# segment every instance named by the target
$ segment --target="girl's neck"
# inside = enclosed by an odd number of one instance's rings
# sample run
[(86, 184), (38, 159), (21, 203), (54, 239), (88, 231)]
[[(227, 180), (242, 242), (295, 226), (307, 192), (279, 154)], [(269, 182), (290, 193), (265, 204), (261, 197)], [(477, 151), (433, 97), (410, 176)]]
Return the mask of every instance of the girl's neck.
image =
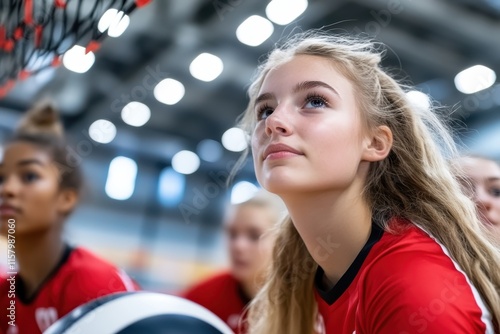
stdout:
[(314, 260), (324, 270), (327, 281), (331, 287), (338, 281), (347, 270), (368, 240), (371, 230), (371, 210), (360, 194), (361, 192), (354, 187), (341, 193), (324, 193), (311, 193), (301, 196), (284, 198), (290, 215), (297, 230)]
[(61, 237), (61, 231), (57, 228), (53, 228), (36, 234), (29, 234), (21, 235), (16, 238), (16, 261), (18, 265), (18, 275), (22, 278), (25, 291), (27, 296), (31, 296), (39, 287), (48, 276), (52, 272), (59, 262), (64, 252), (64, 243)]
[(259, 287), (253, 282), (247, 282), (243, 281), (241, 282), (240, 283), (241, 287), (244, 293), (249, 299), (253, 299), (256, 295), (258, 291)]

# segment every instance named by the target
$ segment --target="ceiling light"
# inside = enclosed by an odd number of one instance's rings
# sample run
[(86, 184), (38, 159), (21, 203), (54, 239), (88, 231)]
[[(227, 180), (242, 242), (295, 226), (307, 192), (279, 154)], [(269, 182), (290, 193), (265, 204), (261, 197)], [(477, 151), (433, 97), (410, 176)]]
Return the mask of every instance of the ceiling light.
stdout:
[(454, 80), (456, 88), (461, 92), (465, 94), (472, 94), (490, 87), (495, 83), (496, 77), (495, 72), (491, 69), (482, 65), (476, 65), (462, 71), (456, 75)]
[(266, 10), (266, 14), (269, 19), (275, 23), (281, 25), (285, 25), (290, 23), (302, 14), (306, 9), (308, 5), (308, 0), (273, 0), (267, 5)]
[(83, 46), (76, 45), (64, 53), (63, 60), (63, 64), (67, 69), (77, 73), (84, 73), (88, 71), (92, 66), (95, 61), (95, 56), (93, 52), (86, 53), (86, 50)]
[(431, 103), (430, 99), (428, 95), (419, 91), (414, 90), (406, 92), (406, 95), (411, 104), (415, 105), (418, 109), (419, 108), (426, 110), (430, 109), (431, 105)]
[(115, 138), (117, 131), (116, 126), (111, 122), (107, 120), (101, 119), (92, 123), (89, 128), (89, 135), (91, 139), (99, 143), (106, 144), (110, 142)]
[(247, 201), (253, 197), (258, 190), (258, 187), (256, 186), (252, 183), (246, 181), (242, 181), (237, 183), (232, 187), (231, 194), (231, 204), (236, 205), (234, 204), (239, 204)]
[(118, 200), (125, 200), (131, 197), (134, 191), (137, 172), (137, 165), (135, 161), (126, 157), (119, 156), (112, 160), (109, 167), (105, 188), (106, 194), (111, 198)]
[(202, 53), (195, 58), (191, 63), (189, 67), (189, 70), (192, 76), (199, 80), (208, 82), (212, 81), (218, 77), (222, 73), (223, 69), (223, 64), (222, 60), (218, 57), (214, 55), (207, 53)]
[(261, 44), (271, 36), (274, 30), (273, 24), (267, 19), (257, 15), (253, 15), (248, 18), (237, 28), (236, 33), (237, 37), (240, 42), (250, 46), (257, 46)]
[(140, 127), (147, 123), (151, 116), (150, 108), (146, 105), (140, 102), (134, 101), (130, 102), (122, 109), (121, 116), (124, 122), (129, 125), (136, 127)]
[(161, 81), (155, 86), (154, 91), (154, 95), (157, 100), (162, 103), (169, 105), (173, 105), (179, 102), (183, 98), (185, 91), (184, 85), (180, 82), (170, 78), (168, 78)]
[(172, 159), (172, 168), (177, 172), (183, 174), (191, 174), (198, 170), (200, 164), (200, 160), (198, 156), (193, 152), (184, 150), (175, 154)]
[(98, 30), (103, 33), (107, 30), (110, 37), (117, 37), (121, 35), (125, 31), (128, 26), (130, 22), (130, 18), (121, 11), (117, 11), (117, 9), (111, 8), (106, 11), (102, 16), (98, 23)]
[(159, 180), (158, 192), (159, 200), (163, 205), (167, 206), (174, 206), (180, 203), (184, 194), (185, 186), (185, 176), (176, 172), (175, 170), (169, 167), (162, 170)]
[(205, 139), (200, 142), (197, 147), (197, 152), (201, 159), (202, 159), (209, 162), (216, 162), (222, 157), (223, 151), (220, 143), (214, 140), (209, 139)]
[(248, 145), (246, 135), (242, 129), (236, 128), (230, 128), (223, 134), (222, 139), (222, 144), (227, 150), (235, 152), (240, 152), (246, 149)]

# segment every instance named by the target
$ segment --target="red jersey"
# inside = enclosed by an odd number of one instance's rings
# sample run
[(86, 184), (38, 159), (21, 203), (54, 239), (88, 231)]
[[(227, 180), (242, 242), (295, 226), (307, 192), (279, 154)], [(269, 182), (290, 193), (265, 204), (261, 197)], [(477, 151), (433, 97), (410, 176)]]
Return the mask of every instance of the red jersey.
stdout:
[(319, 268), (315, 278), (316, 294), (320, 316), (320, 333), (335, 334), (401, 334), (426, 333), (435, 334), (450, 333), (459, 334), (494, 333), (491, 316), (478, 292), (464, 273), (450, 257), (446, 249), (421, 229), (411, 224), (407, 229), (400, 228), (407, 224), (402, 221), (394, 220), (390, 225), (400, 231), (395, 235), (384, 231), (374, 224), (368, 241), (348, 270), (330, 291), (321, 290), (324, 272)]
[(60, 262), (34, 295), (28, 299), (26, 298), (22, 280), (16, 275), (0, 282), (0, 333), (9, 334), (32, 334), (41, 333), (56, 321), (77, 307), (89, 301), (108, 294), (121, 291), (133, 291), (138, 289), (137, 285), (123, 272), (83, 248), (67, 248)]
[(211, 311), (221, 319), (237, 334), (241, 334), (246, 333), (246, 329), (243, 312), (245, 307), (251, 300), (244, 293), (240, 284), (230, 273), (222, 273), (211, 278), (191, 288), (182, 294), (181, 296), (203, 306)]

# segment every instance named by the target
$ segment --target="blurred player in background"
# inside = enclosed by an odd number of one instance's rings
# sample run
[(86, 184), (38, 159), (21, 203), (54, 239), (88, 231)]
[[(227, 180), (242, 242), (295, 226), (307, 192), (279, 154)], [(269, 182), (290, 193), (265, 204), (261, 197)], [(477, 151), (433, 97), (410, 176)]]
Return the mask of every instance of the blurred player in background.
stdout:
[(460, 159), (460, 165), (469, 185), (472, 186), (472, 194), (483, 222), (493, 233), (496, 240), (500, 243), (500, 164), (493, 160), (487, 158), (475, 156), (469, 156)]
[(79, 201), (80, 193), (83, 184), (82, 175), (73, 152), (65, 142), (61, 123), (56, 112), (50, 104), (43, 104), (28, 112), (20, 124), (13, 137), (5, 143), (0, 163), (0, 201), (1, 235), (16, 247), (9, 254), (14, 256), (16, 265), (9, 263), (9, 271), (14, 272), (0, 282), (0, 333), (11, 334), (32, 334), (41, 333), (57, 320), (76, 307), (98, 297), (115, 292), (136, 290), (137, 286), (125, 273), (85, 249), (68, 245), (63, 239), (64, 223)]
[(244, 308), (257, 293), (263, 283), (264, 276), (271, 259), (274, 240), (272, 228), (285, 214), (285, 208), (280, 199), (276, 196), (261, 190), (254, 197), (247, 201), (230, 207), (226, 215), (224, 226), (228, 241), (230, 267), (228, 272), (221, 273), (202, 282), (184, 292), (182, 296), (195, 302), (209, 309), (229, 325), (236, 334), (246, 333), (245, 315)]

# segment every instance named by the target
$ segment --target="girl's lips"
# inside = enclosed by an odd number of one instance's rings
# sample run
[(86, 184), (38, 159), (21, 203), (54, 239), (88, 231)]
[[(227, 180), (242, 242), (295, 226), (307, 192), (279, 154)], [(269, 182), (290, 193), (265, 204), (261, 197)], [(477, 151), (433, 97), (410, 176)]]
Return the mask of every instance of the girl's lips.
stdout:
[(13, 217), (17, 215), (19, 213), (19, 209), (9, 205), (1, 205), (0, 208), (0, 217)]
[(294, 148), (291, 147), (282, 143), (273, 143), (268, 146), (265, 150), (262, 156), (263, 160), (270, 159), (276, 159), (290, 157), (298, 155), (302, 155), (302, 153)]

